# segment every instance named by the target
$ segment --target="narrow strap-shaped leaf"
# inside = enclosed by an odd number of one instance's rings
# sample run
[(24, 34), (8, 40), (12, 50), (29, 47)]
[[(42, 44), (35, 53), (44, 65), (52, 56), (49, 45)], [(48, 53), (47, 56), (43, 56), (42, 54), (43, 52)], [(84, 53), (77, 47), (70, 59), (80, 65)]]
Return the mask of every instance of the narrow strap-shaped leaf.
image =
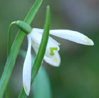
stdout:
[[(0, 80), (0, 98), (2, 98), (6, 87), (10, 78), (12, 72), (13, 66), (14, 68), (15, 61), (19, 51), (21, 45), (24, 37), (25, 35), (25, 33), (20, 30), (19, 31), (16, 36), (11, 49), (11, 52), (10, 52), (6, 62), (4, 70)], [(33, 19), (41, 4), (43, 0), (36, 0), (36, 1), (31, 9), (26, 17), (24, 21), (29, 24), (31, 23)]]
[[(42, 63), (43, 58), (45, 53), (47, 43), (49, 35), (50, 21), (50, 9), (48, 5), (47, 9), (46, 18), (44, 29), (44, 31), (41, 42), (37, 55), (35, 59), (34, 64), (32, 68), (32, 72), (31, 83), (32, 84), (37, 74)], [(19, 96), (19, 98), (26, 98), (27, 96), (25, 92), (24, 93), (24, 89), (22, 89), (22, 91)]]
[(43, 59), (46, 49), (48, 39), (49, 35), (50, 23), (50, 8), (51, 7), (47, 6), (46, 20), (45, 22), (44, 31), (42, 38), (42, 40), (37, 54), (34, 64), (32, 68), (32, 75), (31, 82), (32, 84), (35, 78), (42, 63)]
[(24, 22), (27, 22), (25, 23), (30, 24), (34, 18), (34, 17), (37, 12), (39, 8), (42, 3), (43, 0), (36, 0), (33, 6), (32, 7), (24, 20)]

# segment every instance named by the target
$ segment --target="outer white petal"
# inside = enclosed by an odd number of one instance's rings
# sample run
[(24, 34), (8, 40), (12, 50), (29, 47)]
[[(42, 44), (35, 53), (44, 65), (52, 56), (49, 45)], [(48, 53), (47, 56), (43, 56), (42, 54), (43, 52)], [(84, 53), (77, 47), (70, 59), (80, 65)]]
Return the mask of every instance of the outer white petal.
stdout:
[(86, 36), (83, 34), (76, 31), (68, 30), (62, 30), (58, 29), (60, 30), (50, 30), (50, 34), (51, 34), (58, 37), (72, 41), (80, 44), (89, 45), (94, 45), (94, 42)]
[[(46, 56), (51, 57), (55, 54), (56, 51), (59, 51), (59, 43), (50, 37), (49, 37), (47, 46), (45, 54)], [(41, 42), (42, 36), (43, 33), (34, 29), (33, 29), (31, 33), (32, 43), (33, 49), (35, 46), (35, 52), (37, 53), (38, 50)]]
[(23, 86), (25, 91), (27, 95), (29, 95), (31, 82), (31, 38), (28, 36), (30, 35), (27, 36), (28, 40), (28, 48), (26, 56), (23, 67)]
[(53, 66), (58, 67), (59, 67), (61, 60), (60, 56), (58, 52), (56, 52), (54, 56), (50, 58), (46, 56), (44, 56), (44, 58), (45, 62)]
[[(38, 32), (42, 34), (43, 34), (44, 29), (35, 28), (34, 27), (32, 32)], [(59, 43), (55, 40), (49, 36), (51, 40), (54, 40), (52, 41), (58, 45), (60, 45), (60, 43)]]

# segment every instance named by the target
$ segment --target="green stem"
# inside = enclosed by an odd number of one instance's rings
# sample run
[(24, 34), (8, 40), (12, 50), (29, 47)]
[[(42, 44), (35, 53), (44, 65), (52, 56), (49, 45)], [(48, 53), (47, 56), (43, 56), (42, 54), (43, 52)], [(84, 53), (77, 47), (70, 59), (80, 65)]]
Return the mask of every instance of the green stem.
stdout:
[[(0, 98), (2, 98), (2, 97), (4, 93), (4, 91), (7, 85), (11, 75), (13, 67), (14, 67), (15, 61), (18, 54), (19, 49), (23, 40), (25, 33), (21, 32), (18, 32), (17, 36), (16, 37), (12, 46), (11, 51), (7, 59), (7, 60), (2, 76), (0, 82)], [(17, 47), (16, 48), (16, 46), (17, 46)]]
[[(17, 56), (21, 45), (24, 37), (25, 35), (25, 33), (20, 30), (18, 31), (20, 32), (18, 32), (12, 45), (11, 52), (10, 52), (6, 62), (4, 70), (0, 80), (0, 98), (2, 98), (6, 87), (10, 78), (12, 71), (13, 68), (15, 63), (16, 59)], [(31, 9), (26, 17), (24, 21), (28, 24), (30, 24), (31, 23), (33, 19), (41, 4), (43, 0), (36, 0), (36, 1)]]
[[(8, 41), (7, 54), (7, 58), (10, 52), (10, 47), (11, 35), (11, 28), (14, 23), (15, 25), (15, 22), (12, 22), (9, 27), (8, 37)], [(5, 98), (9, 98), (9, 83), (8, 83), (6, 88), (5, 97)]]
[(8, 38), (8, 42), (7, 53), (7, 57), (9, 55), (10, 51), (10, 47), (11, 35), (11, 28), (14, 23), (15, 25), (15, 22), (12, 22), (9, 27)]
[[(45, 54), (47, 43), (49, 35), (50, 23), (50, 8), (51, 7), (47, 6), (46, 20), (45, 22), (44, 31), (41, 42), (37, 55), (35, 59), (34, 64), (32, 68), (32, 72), (31, 75), (32, 73), (31, 80), (31, 86), (32, 84), (33, 83), (36, 76), (42, 63), (43, 58)], [(27, 96), (25, 92), (24, 93), (24, 89), (22, 89), (21, 94), (20, 92), (19, 98), (26, 98)]]
[(8, 83), (6, 88), (5, 97), (5, 98), (9, 98), (9, 83)]

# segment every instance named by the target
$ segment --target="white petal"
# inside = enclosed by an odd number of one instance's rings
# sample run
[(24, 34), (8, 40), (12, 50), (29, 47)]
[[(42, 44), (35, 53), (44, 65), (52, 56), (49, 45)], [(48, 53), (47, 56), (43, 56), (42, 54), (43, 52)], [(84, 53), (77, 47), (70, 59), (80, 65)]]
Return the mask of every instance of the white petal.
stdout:
[(61, 60), (60, 56), (58, 52), (56, 52), (54, 56), (50, 58), (46, 56), (44, 56), (44, 58), (45, 62), (53, 66), (58, 67), (59, 67)]
[(56, 52), (60, 50), (59, 46), (57, 46), (59, 45), (54, 42), (56, 41), (52, 41), (55, 39), (51, 40), (53, 39), (50, 37), (49, 37), (47, 46), (46, 50), (45, 54), (46, 52), (46, 56), (50, 57), (54, 56)]
[(31, 39), (28, 34), (27, 38), (28, 36), (28, 48), (26, 56), (23, 67), (23, 86), (25, 91), (27, 95), (29, 95), (31, 82)]
[[(43, 34), (44, 29), (35, 28), (34, 27), (32, 32), (38, 32), (42, 34)], [(49, 36), (51, 40), (54, 40), (52, 41), (58, 45), (60, 45), (60, 43), (59, 43), (55, 40)]]
[(34, 28), (33, 27), (33, 32), (39, 32), (43, 33), (44, 29)]
[(86, 36), (83, 34), (76, 31), (68, 30), (62, 30), (58, 29), (60, 30), (50, 30), (50, 34), (51, 34), (58, 37), (72, 41), (80, 44), (89, 45), (94, 45), (94, 42)]
[[(59, 43), (55, 41), (55, 40), (50, 37), (49, 36), (48, 43), (46, 49), (45, 55), (49, 57), (55, 56), (54, 55), (56, 51), (60, 51), (58, 50), (60, 49), (58, 45), (59, 45)], [(41, 42), (42, 36), (43, 33), (35, 30), (34, 28), (31, 33), (32, 42), (32, 46), (34, 49), (37, 54), (37, 52), (38, 50)]]

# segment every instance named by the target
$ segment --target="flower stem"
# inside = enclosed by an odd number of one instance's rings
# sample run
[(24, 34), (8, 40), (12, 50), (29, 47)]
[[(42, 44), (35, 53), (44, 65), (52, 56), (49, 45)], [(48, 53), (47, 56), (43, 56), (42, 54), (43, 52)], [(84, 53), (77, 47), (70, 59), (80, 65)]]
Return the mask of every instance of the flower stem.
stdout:
[(8, 36), (8, 41), (7, 54), (7, 58), (10, 52), (10, 47), (11, 35), (11, 28), (14, 23), (15, 25), (15, 22), (12, 22), (9, 27)]
[(6, 88), (5, 97), (5, 98), (9, 98), (9, 83), (8, 83)]
[[(17, 56), (21, 45), (24, 37), (25, 35), (25, 33), (20, 30), (19, 31), (16, 36), (11, 48), (11, 51), (8, 56), (5, 66), (3, 73), (0, 80), (0, 98), (2, 98), (6, 87), (10, 78), (12, 71), (13, 68), (15, 63), (16, 59)], [(24, 21), (28, 24), (30, 24), (31, 23), (33, 19), (41, 4), (43, 0), (36, 0), (36, 1), (27, 15)]]

